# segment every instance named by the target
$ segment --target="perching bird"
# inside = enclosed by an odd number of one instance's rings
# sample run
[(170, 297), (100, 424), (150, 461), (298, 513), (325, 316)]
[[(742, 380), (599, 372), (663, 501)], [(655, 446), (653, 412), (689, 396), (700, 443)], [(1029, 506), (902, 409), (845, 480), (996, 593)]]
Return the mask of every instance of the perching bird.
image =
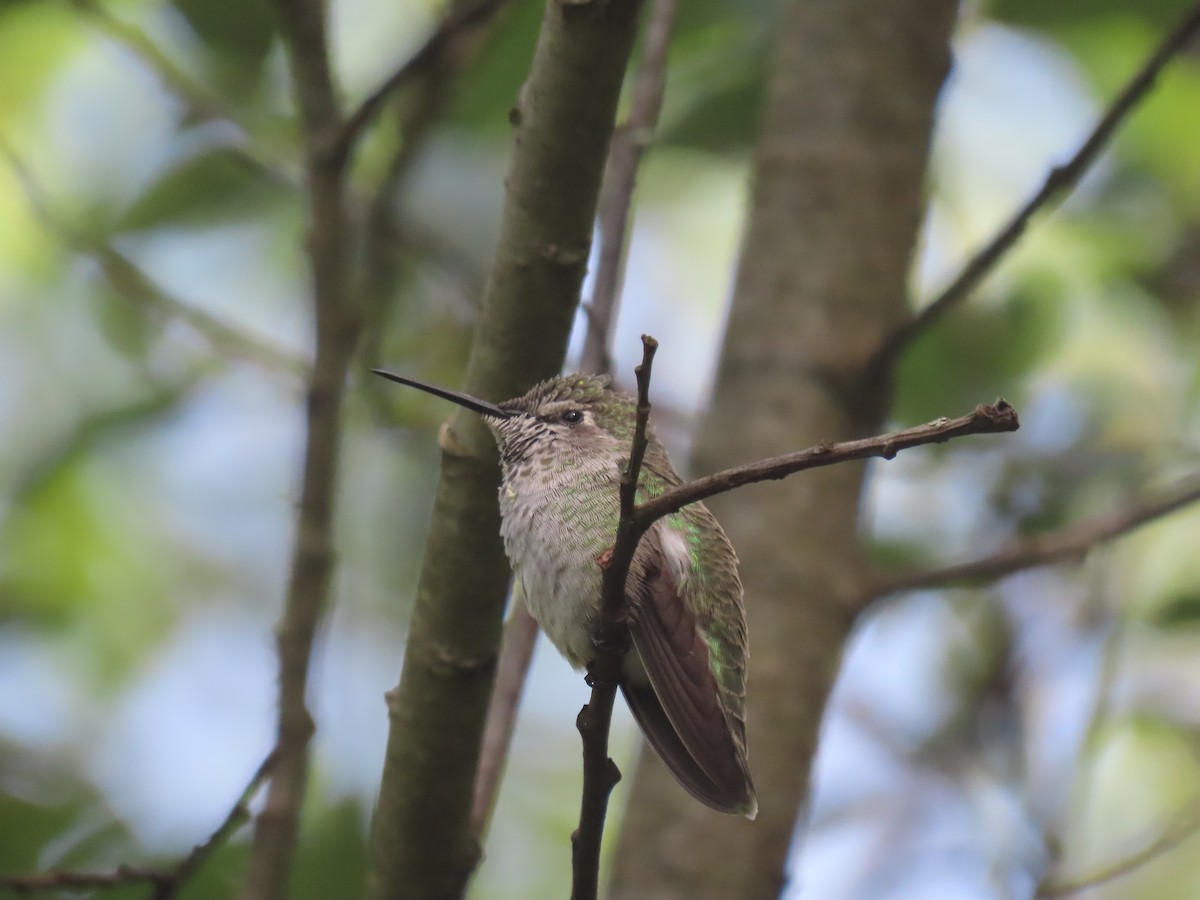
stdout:
[[(621, 690), (642, 731), (679, 783), (692, 795), (715, 810), (755, 817), (757, 804), (747, 764), (744, 715), (747, 636), (736, 554), (717, 521), (700, 502), (656, 521), (641, 540), (631, 566), (626, 593), (632, 647), (623, 659)], [(610, 389), (608, 378), (578, 374), (548, 379), (514, 400), (494, 404), (377, 369), (379, 375), (457, 403), (482, 415), (497, 440), (503, 469), (500, 502), (504, 545), (530, 611), (555, 646), (577, 670), (586, 666), (594, 654), (591, 633), (601, 607), (601, 558), (614, 542), (619, 516), (619, 483), (635, 429), (636, 399)], [(661, 443), (650, 432), (638, 490), (639, 503), (681, 483)]]

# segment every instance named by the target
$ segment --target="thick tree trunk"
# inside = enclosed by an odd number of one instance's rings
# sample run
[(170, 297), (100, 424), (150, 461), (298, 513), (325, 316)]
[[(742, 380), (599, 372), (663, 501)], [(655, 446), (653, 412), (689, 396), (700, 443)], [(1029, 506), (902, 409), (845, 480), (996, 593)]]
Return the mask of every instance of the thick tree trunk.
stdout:
[[(906, 315), (906, 279), (923, 211), (923, 185), (935, 104), (949, 65), (949, 40), (957, 7), (953, 0), (840, 0), (836, 3), (805, 0), (786, 6), (756, 160), (756, 186), (713, 406), (697, 450), (696, 473), (813, 444), (860, 436), (880, 428), (888, 406), (886, 378), (868, 377), (865, 360)], [(756, 822), (714, 814), (680, 791), (649, 751), (643, 752), (632, 790), (612, 879), (612, 896), (646, 898), (769, 898), (779, 895), (798, 816), (803, 816), (822, 713), (855, 617), (860, 567), (857, 519), (864, 468), (847, 465), (725, 495), (711, 504), (741, 554), (751, 639), (748, 737), (761, 810)]]

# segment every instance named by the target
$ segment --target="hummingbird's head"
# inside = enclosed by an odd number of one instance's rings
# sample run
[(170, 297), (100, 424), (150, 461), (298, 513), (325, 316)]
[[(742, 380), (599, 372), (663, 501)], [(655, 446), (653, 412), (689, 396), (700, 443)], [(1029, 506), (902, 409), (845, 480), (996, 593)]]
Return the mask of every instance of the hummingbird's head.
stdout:
[(519, 397), (495, 405), (470, 395), (433, 386), (377, 368), (376, 374), (440, 397), (481, 414), (497, 440), (503, 463), (508, 466), (540, 453), (552, 454), (566, 462), (584, 453), (600, 452), (612, 447), (627, 453), (634, 429), (636, 405), (634, 398), (612, 391), (609, 377), (583, 374), (559, 376), (541, 382)]
[(510, 415), (505, 418), (487, 417), (486, 421), (496, 437), (504, 464), (511, 464), (539, 453), (546, 453), (568, 465), (577, 462), (581, 455), (603, 452), (611, 448), (626, 453), (633, 434), (635, 417), (635, 403), (632, 398), (612, 391), (609, 377), (579, 373), (551, 378), (536, 385), (520, 397), (499, 404), (499, 408)]

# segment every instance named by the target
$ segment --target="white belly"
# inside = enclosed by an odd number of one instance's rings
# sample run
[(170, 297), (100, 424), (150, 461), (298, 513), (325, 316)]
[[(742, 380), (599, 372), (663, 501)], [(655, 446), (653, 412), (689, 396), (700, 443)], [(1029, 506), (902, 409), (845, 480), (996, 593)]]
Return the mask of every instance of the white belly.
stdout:
[[(575, 668), (582, 668), (592, 656), (590, 633), (599, 609), (602, 571), (597, 558), (611, 545), (616, 529), (616, 486), (607, 478), (601, 482), (596, 472), (580, 474), (568, 484), (531, 479), (515, 479), (501, 488), (502, 535), (507, 555), (520, 582), (528, 609), (555, 646)], [(610, 489), (611, 497), (603, 496)]]

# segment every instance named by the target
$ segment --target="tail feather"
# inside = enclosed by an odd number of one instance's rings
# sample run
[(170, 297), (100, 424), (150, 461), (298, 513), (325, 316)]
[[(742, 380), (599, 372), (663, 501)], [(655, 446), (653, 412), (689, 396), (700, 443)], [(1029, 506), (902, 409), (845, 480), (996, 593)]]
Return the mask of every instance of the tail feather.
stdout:
[(623, 695), (642, 732), (681, 786), (700, 802), (720, 812), (743, 815), (752, 820), (757, 815), (757, 803), (748, 774), (741, 770), (737, 779), (731, 778), (718, 782), (700, 766), (682, 742), (651, 685), (627, 678), (621, 685)]

